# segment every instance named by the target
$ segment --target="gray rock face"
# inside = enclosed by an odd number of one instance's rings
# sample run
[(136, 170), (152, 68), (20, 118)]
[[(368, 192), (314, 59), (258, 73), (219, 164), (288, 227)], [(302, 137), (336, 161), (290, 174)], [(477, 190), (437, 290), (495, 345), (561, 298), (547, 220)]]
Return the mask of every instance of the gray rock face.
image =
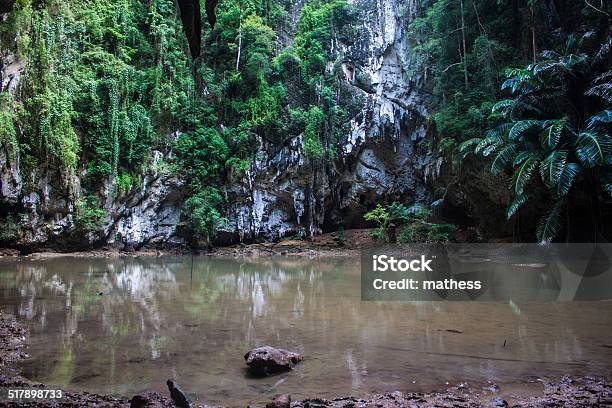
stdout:
[[(341, 101), (353, 118), (342, 127), (341, 154), (331, 163), (310, 160), (304, 152), (302, 134), (282, 141), (257, 140), (258, 153), (246, 174), (232, 177), (226, 186), (226, 225), (218, 235), (218, 244), (247, 240), (274, 239), (292, 235), (311, 236), (341, 225), (349, 228), (362, 226), (364, 213), (381, 201), (423, 202), (429, 199), (423, 174), (428, 162), (423, 144), (426, 133), (424, 122), (429, 101), (420, 90), (423, 79), (413, 72), (418, 71), (407, 37), (406, 26), (418, 12), (418, 0), (352, 0), (359, 34), (351, 45), (333, 41), (334, 59), (341, 62)], [(144, 176), (142, 186), (120, 193), (109, 179), (97, 193), (107, 217), (103, 221), (103, 233), (88, 236), (88, 242), (74, 236), (76, 202), (84, 196), (77, 175), (66, 175), (42, 166), (29, 175), (21, 174), (19, 156), (12, 158), (0, 147), (0, 205), (18, 213), (23, 232), (15, 244), (26, 246), (45, 246), (54, 245), (68, 247), (98, 243), (137, 247), (144, 244), (175, 245), (183, 244), (182, 227), (185, 218), (182, 208), (187, 192), (183, 181), (174, 176), (153, 169)], [(3, 54), (0, 58), (0, 85), (3, 90), (15, 91), (24, 66), (13, 55)], [(171, 153), (154, 152), (150, 168), (155, 169)], [(290, 13), (297, 22), (303, 3), (298, 0)], [(290, 43), (289, 33), (278, 34), (282, 41)], [(36, 180), (33, 186), (24, 179)]]
[[(24, 69), (24, 65), (22, 61), (17, 58), (17, 56), (9, 51), (0, 50), (0, 90), (14, 94), (21, 77), (21, 75)], [(5, 17), (0, 14), (0, 24)]]
[[(106, 231), (108, 243), (119, 242), (128, 246), (139, 246), (145, 244), (183, 244), (184, 240), (177, 235), (177, 228), (181, 222), (183, 202), (185, 198), (184, 182), (175, 176), (167, 175), (154, 170), (145, 177), (141, 188), (133, 189), (131, 193), (111, 201), (107, 204), (109, 213), (115, 215)], [(164, 158), (161, 152), (156, 151), (153, 155), (153, 161), (152, 168), (155, 169)]]
[(249, 351), (245, 354), (244, 358), (251, 374), (258, 376), (263, 376), (270, 374), (291, 370), (295, 365), (302, 361), (302, 357), (297, 353), (291, 352), (286, 350), (274, 348), (269, 346), (263, 346)]
[[(185, 194), (184, 183), (177, 177), (152, 170), (145, 175), (141, 187), (133, 187), (130, 192), (119, 193), (110, 181), (106, 181), (104, 190), (99, 194), (107, 199), (100, 204), (106, 216), (102, 221), (103, 226), (101, 234), (88, 234), (84, 237), (75, 233), (76, 202), (85, 195), (75, 174), (61, 183), (57, 181), (63, 176), (53, 170), (42, 168), (37, 168), (31, 178), (36, 181), (35, 185), (25, 187), (21, 179), (18, 157), (15, 161), (8, 160), (0, 148), (0, 205), (7, 206), (17, 212), (21, 231), (20, 236), (15, 239), (14, 245), (33, 248), (50, 246), (65, 249), (84, 247), (94, 244), (114, 244), (122, 246), (137, 247), (147, 244), (170, 245), (180, 245), (185, 243), (176, 230), (181, 227), (182, 208)], [(154, 152), (152, 169), (156, 167), (156, 162), (163, 159), (161, 152)]]

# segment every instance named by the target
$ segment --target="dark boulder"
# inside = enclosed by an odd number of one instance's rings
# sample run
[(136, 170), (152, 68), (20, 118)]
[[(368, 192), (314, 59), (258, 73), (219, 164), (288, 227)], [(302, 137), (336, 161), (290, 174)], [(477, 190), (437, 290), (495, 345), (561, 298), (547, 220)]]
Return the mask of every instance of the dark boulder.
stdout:
[(297, 353), (275, 348), (268, 346), (255, 348), (245, 354), (244, 358), (251, 374), (258, 376), (263, 376), (270, 374), (291, 370), (295, 365), (302, 361), (302, 356)]
[(130, 406), (130, 408), (144, 408), (150, 405), (150, 403), (149, 399), (140, 395), (136, 395), (129, 400)]

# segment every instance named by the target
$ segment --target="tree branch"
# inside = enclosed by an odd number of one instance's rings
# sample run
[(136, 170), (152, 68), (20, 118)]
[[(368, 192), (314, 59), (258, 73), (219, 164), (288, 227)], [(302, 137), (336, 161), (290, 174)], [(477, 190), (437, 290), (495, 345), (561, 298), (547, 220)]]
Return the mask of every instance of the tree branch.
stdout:
[[(586, 5), (592, 8), (598, 12), (607, 15), (605, 16), (610, 16), (610, 14), (601, 9), (598, 8), (593, 5), (587, 0), (585, 0)], [(601, 3), (600, 7), (603, 7), (603, 1), (599, 2)]]
[(460, 62), (454, 63), (445, 68), (442, 72), (443, 73), (447, 72), (449, 69), (455, 66), (460, 65), (464, 62), (461, 61)]

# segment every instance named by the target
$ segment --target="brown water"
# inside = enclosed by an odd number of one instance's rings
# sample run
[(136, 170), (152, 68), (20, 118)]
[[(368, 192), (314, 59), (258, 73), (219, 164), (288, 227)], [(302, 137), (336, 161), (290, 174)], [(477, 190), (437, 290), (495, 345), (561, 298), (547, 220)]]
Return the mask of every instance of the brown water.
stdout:
[[(65, 259), (0, 261), (0, 307), (26, 321), (31, 329), (31, 359), (23, 367), (26, 377), (65, 389), (78, 389), (129, 396), (150, 388), (165, 392), (165, 379), (174, 377), (184, 390), (202, 403), (237, 406), (268, 401), (276, 393), (289, 393), (296, 399), (313, 396), (364, 395), (374, 391), (443, 389), (466, 380), (478, 388), (494, 380), (507, 390), (540, 376), (612, 374), (612, 302), (530, 304), (361, 302), (359, 264), (357, 259), (326, 259), (314, 260), (279, 258), (248, 260), (195, 258), (192, 265), (191, 258), (125, 259)], [(305, 361), (292, 372), (263, 379), (247, 378), (243, 356), (249, 348), (267, 344), (303, 353)]]

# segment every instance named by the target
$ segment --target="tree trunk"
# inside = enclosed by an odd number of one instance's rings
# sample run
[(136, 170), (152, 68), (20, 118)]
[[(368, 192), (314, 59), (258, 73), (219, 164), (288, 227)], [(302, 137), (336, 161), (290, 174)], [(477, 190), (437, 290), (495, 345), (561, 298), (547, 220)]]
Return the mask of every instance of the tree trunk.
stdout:
[(238, 72), (239, 70), (241, 55), (242, 37), (241, 32), (241, 28), (239, 28), (238, 41), (238, 47), (236, 63), (236, 71)]
[(536, 1), (538, 0), (532, 0), (531, 2), (530, 9), (531, 21), (532, 43), (532, 56), (533, 62), (535, 65), (536, 61), (537, 49), (536, 40), (535, 13)]
[(464, 8), (464, 4), (463, 0), (460, 0), (461, 20), (462, 44), (463, 42), (463, 55), (464, 77), (466, 91), (468, 88), (468, 83), (467, 60), (467, 51), (466, 44), (465, 29)]

